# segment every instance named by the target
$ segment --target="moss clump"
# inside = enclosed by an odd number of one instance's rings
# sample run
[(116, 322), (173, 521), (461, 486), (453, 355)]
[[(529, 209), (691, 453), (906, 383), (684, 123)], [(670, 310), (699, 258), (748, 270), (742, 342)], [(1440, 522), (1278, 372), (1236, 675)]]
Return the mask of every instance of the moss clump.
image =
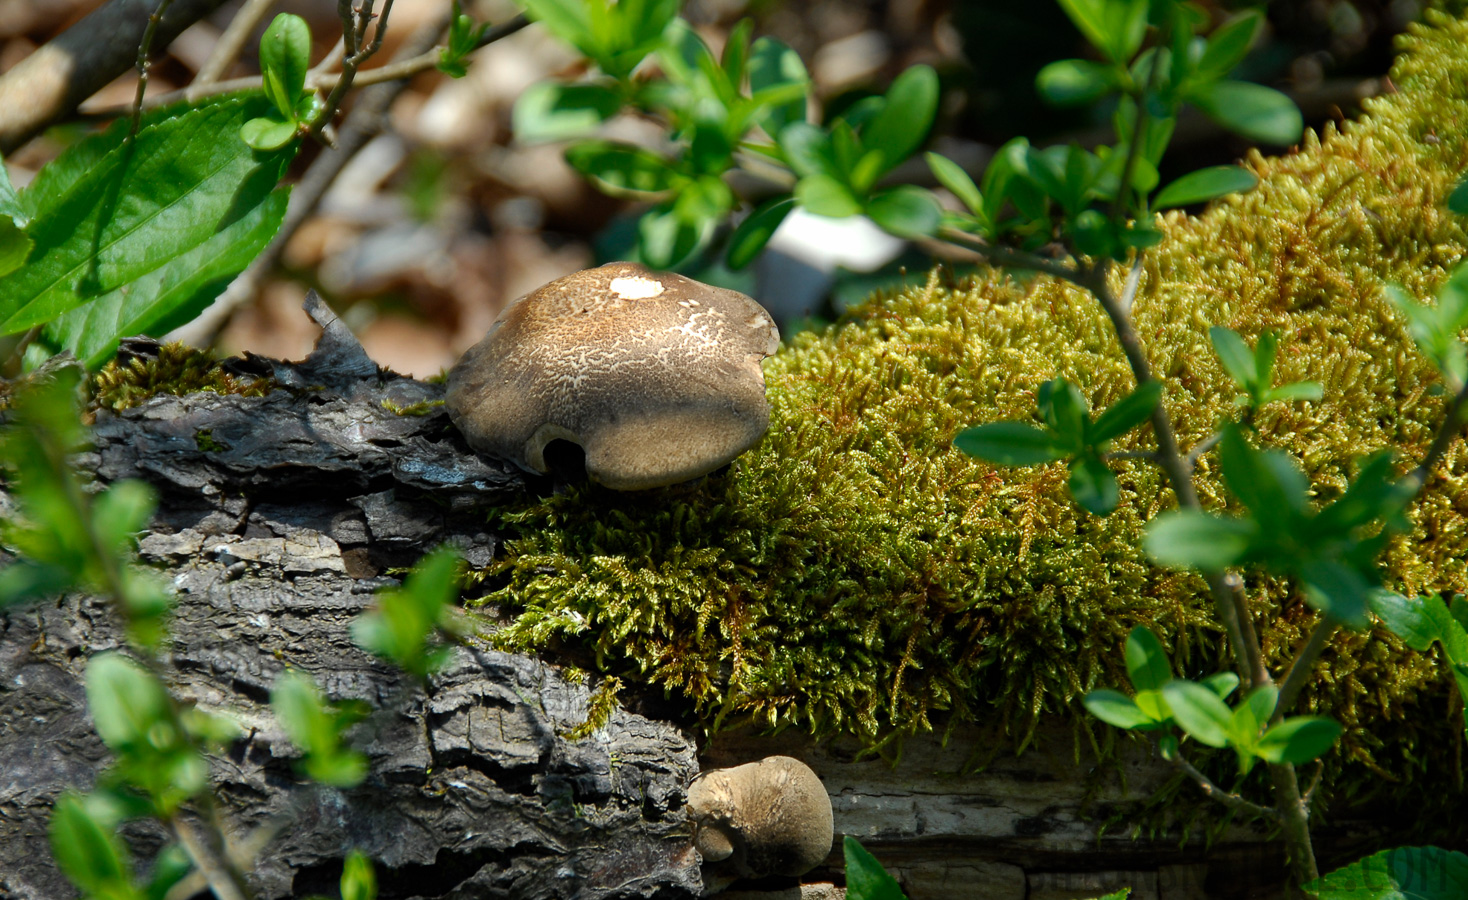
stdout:
[(274, 388), (273, 379), (238, 376), (225, 371), (209, 353), (189, 347), (179, 341), (159, 345), (155, 356), (133, 356), (125, 362), (114, 360), (106, 364), (93, 380), (93, 398), (96, 406), (117, 411), (138, 406), (156, 394), (181, 395), (203, 391), (246, 396), (263, 396)]
[[(994, 274), (878, 297), (836, 326), (803, 335), (766, 364), (773, 423), (763, 444), (695, 487), (633, 497), (584, 486), (505, 515), (521, 531), (495, 572), (505, 585), (487, 599), (518, 613), (497, 639), (509, 647), (536, 648), (558, 638), (585, 641), (611, 671), (633, 671), (691, 698), (715, 724), (738, 718), (874, 739), (930, 727), (935, 713), (1010, 722), (1021, 740), (1042, 713), (1078, 714), (1077, 696), (1097, 685), (1122, 683), (1120, 646), (1132, 626), (1147, 623), (1171, 641), (1180, 670), (1196, 676), (1225, 667), (1219, 634), (1200, 578), (1148, 565), (1139, 550), (1141, 526), (1173, 503), (1156, 469), (1143, 462), (1116, 463), (1123, 499), (1111, 517), (1092, 518), (1069, 502), (1062, 465), (1006, 470), (967, 459), (950, 447), (953, 434), (972, 423), (1032, 416), (1036, 387), (1059, 374), (1078, 384), (1096, 409), (1109, 405), (1134, 386), (1117, 342), (1092, 297), (1045, 277), (1020, 281)], [(1172, 213), (1162, 222), (1167, 239), (1148, 255), (1135, 315), (1185, 447), (1203, 439), (1232, 414), (1235, 392), (1208, 345), (1208, 326), (1227, 325), (1251, 339), (1267, 328), (1283, 334), (1276, 379), (1322, 381), (1323, 401), (1268, 406), (1255, 417), (1263, 442), (1288, 449), (1305, 465), (1322, 503), (1339, 494), (1360, 456), (1388, 445), (1420, 458), (1443, 412), (1442, 392), (1381, 289), (1390, 279), (1427, 298), (1468, 246), (1463, 226), (1441, 208), (1442, 199), (1468, 164), (1468, 25), (1438, 16), (1408, 37), (1394, 76), (1399, 92), (1370, 103), (1366, 119), (1313, 136), (1293, 155), (1247, 160), (1262, 184), (1194, 218)], [(1444, 663), (1379, 634), (1341, 634), (1327, 652), (1303, 705), (1339, 717), (1349, 732), (1332, 759), (1366, 766), (1399, 782), (1448, 772), (1462, 732)], [(1468, 451), (1453, 444), (1412, 514), (1415, 532), (1393, 543), (1385, 563), (1402, 591), (1468, 590)], [(1247, 584), (1276, 671), (1316, 619), (1287, 581), (1259, 576)], [(1231, 507), (1211, 455), (1200, 466), (1200, 492), (1214, 509)], [(1131, 435), (1119, 449), (1138, 448), (1151, 437)]]

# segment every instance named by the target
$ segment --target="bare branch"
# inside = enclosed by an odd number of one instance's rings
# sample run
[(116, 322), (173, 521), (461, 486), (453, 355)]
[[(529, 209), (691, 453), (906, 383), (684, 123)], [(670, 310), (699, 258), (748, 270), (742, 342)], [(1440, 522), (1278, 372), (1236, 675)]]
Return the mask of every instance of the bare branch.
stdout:
[(209, 843), (204, 835), (183, 819), (175, 819), (172, 823), (172, 830), (195, 864), (203, 874), (215, 896), (220, 900), (249, 900), (251, 895), (243, 880), (234, 869)]
[(1235, 811), (1272, 820), (1278, 820), (1279, 814), (1275, 809), (1258, 805), (1220, 787), (1193, 766), (1179, 753), (1170, 760), (1173, 765), (1195, 782), (1204, 794)]
[(246, 0), (218, 40), (204, 64), (189, 87), (190, 99), (196, 99), (195, 90), (218, 81), (236, 60), (242, 48), (261, 21), (267, 16), (278, 0)]
[[(0, 77), (0, 153), (8, 154), (55, 122), (74, 113), (79, 104), (135, 65), (138, 48), (158, 0), (112, 0), (39, 48)], [(222, 4), (223, 0), (176, 0), (156, 28), (155, 43), (164, 47), (181, 31)]]
[(1300, 692), (1309, 678), (1314, 664), (1341, 623), (1326, 613), (1317, 623), (1304, 646), (1297, 655), (1280, 686), (1276, 707), (1269, 721), (1271, 725), (1278, 723), (1293, 706)]
[(150, 55), (160, 22), (173, 0), (159, 0), (158, 5), (150, 16), (137, 50), (136, 67), (139, 75), (134, 99), (131, 110), (131, 121), (128, 138), (129, 143), (135, 137), (140, 125), (143, 102), (149, 77)]
[(969, 248), (980, 254), (991, 264), (1040, 272), (1085, 287), (1089, 287), (1081, 281), (1085, 274), (1078, 268), (1044, 257), (998, 244), (988, 242), (976, 236), (957, 229), (949, 228), (943, 230), (941, 237)]
[(1185, 459), (1185, 465), (1190, 474), (1195, 472), (1198, 463), (1202, 456), (1214, 447), (1222, 440), (1223, 432), (1216, 432), (1190, 449)]

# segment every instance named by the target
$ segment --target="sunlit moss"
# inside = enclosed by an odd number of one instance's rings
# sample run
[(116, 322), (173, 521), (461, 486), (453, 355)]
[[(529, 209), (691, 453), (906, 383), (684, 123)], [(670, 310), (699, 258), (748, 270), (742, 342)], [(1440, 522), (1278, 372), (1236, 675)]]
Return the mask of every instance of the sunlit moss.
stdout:
[(225, 371), (216, 359), (207, 352), (190, 347), (180, 342), (171, 342), (158, 346), (156, 355), (148, 358), (134, 356), (125, 363), (114, 360), (106, 364), (93, 380), (93, 395), (96, 406), (117, 411), (137, 406), (159, 393), (179, 395), (203, 391), (250, 396), (263, 396), (274, 387), (273, 379), (238, 376)]
[[(763, 444), (699, 485), (631, 497), (584, 486), (500, 515), (521, 533), (491, 575), (504, 586), (487, 598), (516, 614), (497, 638), (508, 647), (537, 648), (557, 639), (585, 642), (609, 671), (631, 672), (690, 697), (713, 725), (745, 720), (877, 740), (938, 725), (936, 714), (1005, 722), (1021, 744), (1041, 714), (1082, 715), (1077, 698), (1093, 686), (1124, 683), (1119, 648), (1134, 624), (1151, 625), (1172, 644), (1179, 669), (1195, 676), (1225, 667), (1218, 630), (1199, 578), (1149, 566), (1138, 548), (1142, 523), (1173, 503), (1157, 471), (1145, 462), (1117, 462), (1122, 504), (1104, 520), (1080, 512), (1067, 497), (1063, 466), (1002, 469), (964, 458), (949, 445), (958, 429), (980, 422), (1031, 417), (1038, 384), (1059, 374), (1078, 384), (1096, 409), (1111, 404), (1134, 385), (1111, 328), (1089, 295), (1045, 277), (1021, 281), (993, 273), (954, 285), (935, 274), (925, 288), (877, 297), (831, 328), (802, 334), (766, 364), (773, 423)], [(1209, 325), (1225, 325), (1252, 339), (1265, 328), (1282, 334), (1276, 379), (1322, 381), (1323, 401), (1267, 406), (1255, 419), (1264, 443), (1286, 448), (1302, 461), (1323, 501), (1341, 491), (1360, 455), (1392, 445), (1408, 460), (1422, 456), (1444, 408), (1441, 390), (1381, 289), (1388, 280), (1428, 298), (1468, 247), (1462, 222), (1443, 210), (1442, 200), (1468, 164), (1468, 25), (1436, 15), (1408, 38), (1393, 77), (1397, 92), (1369, 103), (1365, 119), (1308, 138), (1295, 154), (1246, 160), (1262, 184), (1195, 217), (1167, 215), (1164, 242), (1148, 256), (1134, 313), (1184, 447), (1202, 440), (1235, 411), (1235, 393), (1207, 343)], [(1447, 778), (1461, 749), (1461, 711), (1442, 661), (1378, 634), (1341, 634), (1326, 653), (1303, 705), (1338, 717), (1349, 729), (1331, 765), (1364, 766), (1402, 783)], [(1451, 447), (1412, 515), (1415, 533), (1392, 544), (1387, 562), (1393, 584), (1405, 592), (1468, 590), (1468, 455), (1461, 440)], [(1316, 620), (1289, 582), (1260, 576), (1247, 582), (1268, 655), (1278, 672)], [(1212, 455), (1199, 465), (1200, 494), (1214, 509), (1229, 506)], [(1119, 449), (1147, 447), (1146, 432), (1121, 440)], [(1341, 780), (1341, 793), (1365, 790), (1368, 779)]]

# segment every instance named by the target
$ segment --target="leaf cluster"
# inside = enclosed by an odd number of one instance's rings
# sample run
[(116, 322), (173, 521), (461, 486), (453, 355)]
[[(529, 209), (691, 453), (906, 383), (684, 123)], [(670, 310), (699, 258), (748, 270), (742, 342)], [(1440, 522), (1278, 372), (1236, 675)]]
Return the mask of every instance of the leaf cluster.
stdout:
[(441, 633), (460, 634), (464, 624), (455, 617), (454, 601), (457, 597), (463, 566), (462, 557), (450, 547), (441, 547), (423, 558), (408, 575), (402, 586), (380, 590), (373, 608), (353, 622), (352, 637), (360, 647), (423, 679), (444, 665), (452, 651), (437, 638)]
[(317, 91), (307, 89), (306, 82), (310, 62), (311, 32), (305, 20), (294, 14), (282, 13), (276, 16), (261, 38), (259, 56), (264, 93), (274, 107), (271, 111), (243, 122), (239, 134), (245, 144), (258, 151), (277, 151), (290, 145), (322, 115), (326, 104)]

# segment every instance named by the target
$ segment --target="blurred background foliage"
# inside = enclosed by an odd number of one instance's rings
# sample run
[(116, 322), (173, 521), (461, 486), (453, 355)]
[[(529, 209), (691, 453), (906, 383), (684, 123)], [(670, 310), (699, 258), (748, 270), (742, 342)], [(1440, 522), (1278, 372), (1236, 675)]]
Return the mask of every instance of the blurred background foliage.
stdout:
[[(541, 284), (582, 267), (626, 256), (640, 206), (602, 194), (564, 162), (564, 144), (520, 142), (510, 126), (513, 103), (527, 86), (548, 78), (574, 79), (586, 64), (542, 28), (530, 27), (476, 54), (463, 80), (432, 72), (418, 76), (391, 106), (387, 130), (361, 149), (287, 246), (278, 265), (235, 305), (207, 314), (180, 335), (193, 343), (288, 358), (304, 356), (318, 332), (299, 306), (306, 286), (316, 287), (354, 329), (377, 362), (419, 377), (436, 374), (482, 336), (503, 305)], [(1109, 138), (1109, 108), (1057, 109), (1046, 106), (1035, 93), (1035, 74), (1049, 61), (1087, 54), (1088, 47), (1057, 4), (983, 0), (690, 0), (682, 12), (717, 53), (740, 20), (753, 19), (755, 35), (770, 34), (795, 48), (810, 68), (821, 120), (886, 87), (904, 68), (923, 62), (937, 69), (944, 87), (940, 118), (928, 145), (975, 173), (996, 147), (1019, 134), (1039, 145), (1075, 141), (1087, 147)], [(1198, 4), (1216, 23), (1246, 8), (1261, 8), (1269, 23), (1238, 75), (1289, 92), (1312, 127), (1354, 115), (1361, 98), (1393, 89), (1386, 79), (1394, 37), (1421, 13), (1418, 0), (1310, 0), (1259, 4), (1202, 0)], [(756, 265), (736, 274), (694, 261), (686, 272), (746, 291), (772, 308), (787, 335), (809, 321), (831, 317), (875, 287), (921, 277), (939, 255), (963, 265), (954, 248), (905, 243), (858, 223), (837, 229), (809, 216), (792, 218)], [(0, 71), (6, 70), (100, 4), (98, 0), (0, 0)], [(149, 95), (187, 85), (240, 5), (232, 1), (176, 39), (154, 66)], [(1183, 116), (1162, 173), (1164, 183), (1182, 172), (1239, 158), (1249, 145), (1201, 116)], [(53, 129), (5, 161), (17, 186), (96, 123), (85, 120)], [(441, 17), (446, 0), (397, 0), (383, 56)], [(326, 39), (340, 33), (334, 0), (282, 0), (277, 9), (305, 16), (318, 40), (312, 62), (327, 54)], [(658, 149), (667, 136), (658, 124), (625, 116), (606, 124), (605, 136)], [(129, 72), (83, 106), (99, 124), (132, 98), (136, 76)], [(470, 0), (463, 7), (480, 21), (503, 22), (519, 11), (510, 0)], [(933, 184), (927, 166), (917, 156), (889, 176), (895, 182)], [(301, 176), (323, 150), (310, 143), (293, 165), (292, 178)], [(256, 48), (248, 46), (230, 76), (255, 75)]]

